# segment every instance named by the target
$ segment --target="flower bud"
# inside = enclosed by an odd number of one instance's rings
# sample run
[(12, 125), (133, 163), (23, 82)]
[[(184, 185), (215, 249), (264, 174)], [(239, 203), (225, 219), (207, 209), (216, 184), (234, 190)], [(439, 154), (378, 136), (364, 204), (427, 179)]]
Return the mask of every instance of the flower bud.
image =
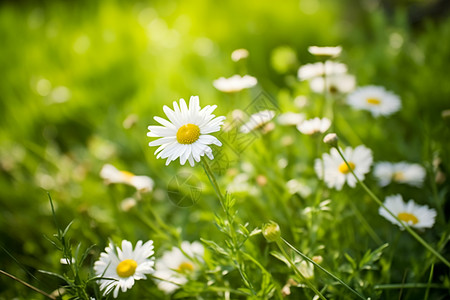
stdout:
[(327, 144), (331, 147), (337, 147), (338, 142), (338, 138), (336, 134), (337, 133), (329, 133), (323, 138), (323, 142)]
[(269, 243), (270, 242), (274, 242), (278, 240), (280, 238), (281, 234), (280, 228), (278, 224), (272, 221), (270, 221), (270, 222), (264, 225), (262, 231), (263, 235)]

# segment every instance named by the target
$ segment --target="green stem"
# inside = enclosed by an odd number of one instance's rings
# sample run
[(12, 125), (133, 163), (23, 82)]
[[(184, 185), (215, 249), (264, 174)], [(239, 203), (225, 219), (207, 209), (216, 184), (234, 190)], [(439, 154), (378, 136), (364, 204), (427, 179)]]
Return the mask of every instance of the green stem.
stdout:
[(0, 274), (2, 274), (22, 284), (36, 292), (37, 292), (50, 299), (56, 299), (54, 296), (50, 295), (43, 291), (35, 287), (20, 279), (2, 270), (0, 270)]
[(360, 298), (362, 299), (366, 299), (365, 297), (352, 288), (339, 278), (333, 274), (322, 267), (307, 256), (298, 250), (288, 242), (285, 239), (281, 238), (282, 241), (305, 260), (311, 263), (316, 267), (321, 270), (334, 279), (340, 283), (349, 290)]
[(225, 213), (228, 222), (229, 230), (232, 241), (232, 248), (231, 250), (237, 259), (233, 260), (244, 282), (251, 291), (253, 295), (257, 295), (251, 283), (248, 279), (248, 277), (241, 265), (241, 261), (239, 253), (240, 253), (240, 248), (237, 240), (236, 233), (233, 227), (233, 219), (230, 214), (228, 205), (226, 205), (225, 200), (220, 190), (220, 188), (210, 167), (205, 157), (202, 157), (202, 163), (204, 170), (214, 189), (219, 199), (221, 205)]
[(428, 282), (428, 286), (427, 286), (424, 298), (424, 300), (428, 300), (429, 293), (432, 279), (434, 270), (434, 264), (431, 265), (431, 266), (429, 278)]
[(326, 300), (326, 299), (320, 291), (299, 271), (297, 267), (286, 252), (283, 246), (283, 244), (281, 244), (280, 240), (277, 240), (276, 243), (283, 255), (288, 261), (294, 271), (308, 286), (313, 292), (321, 298), (321, 299)]
[(413, 288), (423, 288), (444, 289), (449, 289), (446, 286), (437, 284), (421, 283), (400, 283), (398, 284), (389, 284), (375, 285), (374, 288), (376, 290), (396, 289)]
[(363, 188), (375, 202), (388, 212), (391, 216), (397, 220), (401, 226), (405, 229), (420, 243), (433, 254), (437, 257), (449, 267), (450, 267), (450, 262), (448, 261), (439, 253), (425, 241), (409, 226), (402, 221), (384, 205), (380, 199), (361, 181), (359, 179), (356, 175), (346, 159), (343, 154), (339, 147), (336, 148), (341, 157), (356, 180)]

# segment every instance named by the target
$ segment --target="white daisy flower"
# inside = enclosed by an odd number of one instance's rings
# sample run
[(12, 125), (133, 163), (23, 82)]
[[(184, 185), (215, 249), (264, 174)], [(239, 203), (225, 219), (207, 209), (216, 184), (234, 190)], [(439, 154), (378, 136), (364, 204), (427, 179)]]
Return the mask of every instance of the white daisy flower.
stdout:
[(356, 81), (355, 76), (348, 74), (334, 74), (327, 77), (324, 84), (324, 77), (315, 77), (309, 81), (310, 87), (313, 92), (320, 93), (324, 92), (325, 85), (328, 92), (332, 94), (341, 93), (348, 93), (354, 90), (356, 85)]
[(109, 164), (105, 164), (102, 168), (100, 172), (100, 176), (104, 179), (107, 184), (116, 183), (121, 183), (130, 185), (134, 187), (138, 190), (142, 192), (147, 192), (152, 190), (154, 186), (154, 181), (150, 177), (146, 176), (137, 176), (130, 172), (126, 171), (119, 170), (113, 166)]
[(297, 125), (297, 129), (302, 133), (308, 135), (312, 135), (320, 133), (323, 133), (329, 129), (331, 125), (331, 121), (327, 118), (323, 118), (321, 119), (317, 117), (315, 118), (303, 121), (301, 124)]
[[(351, 173), (349, 169), (335, 148), (331, 148), (329, 153), (324, 153), (322, 159), (316, 159), (314, 168), (319, 178), (323, 179), (329, 188), (334, 188), (337, 190), (341, 190), (345, 182), (352, 188), (356, 186), (356, 180)], [(347, 147), (343, 152), (344, 156), (355, 174), (361, 181), (365, 179), (365, 174), (369, 172), (373, 160), (372, 151), (364, 146), (360, 145), (354, 149)]]
[(382, 186), (386, 186), (392, 182), (407, 184), (419, 187), (423, 184), (426, 174), (425, 168), (418, 164), (414, 164), (405, 162), (394, 163), (386, 162), (380, 162), (375, 165), (374, 170), (374, 175), (377, 179), (381, 187)]
[(257, 79), (254, 77), (247, 75), (246, 75), (242, 77), (239, 75), (235, 75), (229, 78), (221, 77), (213, 82), (214, 87), (220, 91), (229, 93), (241, 91), (241, 90), (253, 87), (257, 84)]
[(301, 124), (305, 119), (305, 114), (300, 113), (288, 112), (286, 113), (280, 114), (277, 119), (279, 124), (281, 125), (288, 126), (295, 126)]
[(310, 46), (307, 51), (316, 56), (322, 56), (335, 57), (339, 56), (342, 50), (342, 48), (341, 46), (331, 47), (326, 47)]
[(236, 62), (243, 59), (247, 58), (249, 55), (249, 51), (247, 49), (241, 48), (233, 51), (231, 55), (231, 59), (235, 62)]
[(221, 147), (222, 143), (218, 139), (210, 134), (219, 131), (225, 119), (225, 116), (216, 117), (212, 112), (216, 109), (216, 105), (211, 106), (207, 105), (201, 110), (198, 96), (191, 96), (188, 108), (184, 99), (180, 99), (180, 106), (175, 100), (173, 103), (174, 111), (167, 106), (162, 107), (170, 122), (160, 117), (154, 117), (155, 120), (163, 126), (148, 126), (149, 131), (146, 136), (153, 137), (162, 137), (149, 143), (149, 146), (159, 146), (155, 152), (158, 158), (167, 158), (166, 165), (180, 157), (181, 166), (188, 161), (192, 167), (195, 161), (199, 162), (201, 157), (205, 155), (211, 159), (215, 158), (209, 145), (214, 144)]
[(371, 85), (369, 86), (361, 87), (357, 89), (352, 93), (348, 95), (347, 103), (354, 108), (359, 109), (367, 110), (371, 112), (374, 117), (382, 115), (387, 116), (392, 114), (400, 110), (401, 106), (401, 101), (399, 97), (393, 93), (380, 86), (375, 86)]
[(257, 129), (262, 128), (266, 125), (273, 119), (275, 115), (275, 111), (269, 110), (265, 110), (251, 115), (249, 121), (241, 126), (240, 128), (240, 132), (244, 133), (248, 133), (252, 131)]
[(327, 76), (343, 74), (347, 72), (347, 67), (345, 64), (329, 61), (323, 62), (325, 63), (319, 62), (311, 64), (307, 64), (300, 67), (298, 71), (298, 76), (299, 80), (303, 81), (304, 80), (308, 80), (317, 77), (323, 76), (324, 74)]
[(196, 270), (200, 268), (199, 263), (203, 263), (204, 249), (202, 244), (198, 242), (190, 243), (184, 240), (181, 244), (182, 251), (178, 248), (174, 247), (169, 251), (164, 252), (163, 256), (156, 263), (154, 277), (162, 279), (162, 280), (154, 279), (157, 283), (158, 288), (168, 294), (172, 293), (182, 285), (186, 284), (190, 276), (194, 275)]
[(113, 291), (114, 298), (117, 298), (119, 291), (125, 292), (128, 289), (132, 288), (135, 282), (135, 280), (146, 279), (146, 274), (150, 274), (154, 272), (154, 258), (150, 257), (155, 253), (152, 239), (144, 244), (142, 241), (138, 241), (134, 250), (131, 242), (124, 240), (122, 242), (122, 249), (111, 244), (105, 248), (105, 252), (101, 253), (99, 260), (94, 263), (95, 276), (105, 278), (99, 280), (101, 290), (104, 291), (104, 295), (106, 295)]
[[(421, 229), (427, 228), (431, 228), (434, 224), (436, 215), (436, 211), (434, 209), (430, 209), (427, 205), (422, 206), (417, 204), (412, 200), (409, 200), (406, 204), (403, 200), (402, 195), (396, 194), (398, 195), (394, 195), (386, 197), (384, 204), (388, 210), (398, 217), (398, 218), (409, 226)], [(392, 223), (398, 225), (403, 231), (403, 228), (399, 222), (388, 213), (387, 210), (380, 206), (379, 210), (379, 214), (388, 220)]]

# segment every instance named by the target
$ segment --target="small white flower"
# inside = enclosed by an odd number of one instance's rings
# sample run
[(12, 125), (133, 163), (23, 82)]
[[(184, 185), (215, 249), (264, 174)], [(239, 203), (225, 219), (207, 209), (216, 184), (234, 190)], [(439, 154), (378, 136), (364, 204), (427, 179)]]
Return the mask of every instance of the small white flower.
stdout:
[(157, 283), (158, 288), (168, 294), (172, 293), (182, 285), (186, 284), (188, 282), (188, 278), (195, 274), (195, 272), (200, 268), (199, 263), (203, 263), (204, 249), (202, 244), (198, 242), (190, 243), (184, 240), (181, 244), (181, 248), (183, 252), (178, 248), (173, 247), (172, 250), (164, 252), (163, 256), (156, 263), (154, 276), (163, 280), (154, 279)]
[(154, 248), (152, 239), (144, 244), (143, 245), (142, 241), (138, 241), (134, 250), (131, 242), (124, 240), (122, 242), (122, 249), (111, 244), (105, 248), (105, 252), (101, 253), (99, 260), (94, 263), (95, 276), (105, 278), (99, 280), (101, 290), (104, 291), (104, 295), (106, 295), (113, 291), (114, 298), (117, 298), (119, 290), (124, 292), (133, 287), (135, 280), (146, 279), (146, 274), (150, 274), (154, 272), (154, 258), (150, 256), (154, 254), (153, 248)]
[(426, 171), (421, 165), (417, 164), (413, 164), (405, 162), (394, 163), (386, 162), (380, 162), (375, 165), (374, 170), (374, 175), (377, 179), (381, 187), (382, 186), (386, 186), (392, 182), (407, 184), (418, 187), (422, 186), (424, 180), (426, 175)]
[(216, 109), (216, 105), (211, 106), (207, 105), (201, 110), (198, 96), (191, 96), (188, 108), (184, 99), (180, 99), (180, 105), (175, 101), (173, 102), (174, 110), (171, 110), (168, 106), (164, 106), (163, 109), (170, 122), (160, 117), (154, 117), (155, 120), (163, 126), (148, 126), (149, 131), (146, 136), (153, 137), (162, 137), (149, 143), (149, 146), (159, 146), (155, 152), (158, 158), (167, 158), (166, 165), (180, 157), (181, 166), (189, 161), (190, 165), (194, 167), (194, 161), (199, 162), (201, 157), (205, 155), (211, 159), (215, 158), (209, 145), (214, 144), (221, 147), (222, 143), (218, 139), (210, 134), (219, 131), (225, 119), (225, 116), (216, 117), (212, 112)]
[(288, 191), (292, 195), (297, 193), (304, 198), (305, 198), (309, 197), (312, 193), (312, 191), (310, 187), (306, 184), (296, 179), (290, 179), (286, 184)]
[[(350, 170), (339, 154), (336, 148), (331, 148), (329, 153), (324, 153), (322, 159), (316, 159), (314, 168), (319, 178), (323, 179), (329, 188), (334, 188), (337, 190), (341, 190), (345, 182), (352, 188), (356, 186), (356, 180), (351, 173)], [(355, 174), (361, 181), (365, 179), (365, 175), (369, 172), (373, 159), (371, 150), (362, 145), (360, 145), (354, 149), (347, 147), (343, 152), (344, 156)]]
[(326, 83), (326, 88), (328, 92), (332, 94), (341, 93), (348, 93), (354, 90), (356, 85), (356, 80), (354, 76), (349, 74), (333, 74), (335, 75), (328, 76), (325, 80), (325, 85), (323, 77), (315, 77), (309, 81), (310, 87), (313, 92), (319, 93), (323, 93)]
[(308, 51), (312, 54), (318, 56), (322, 56), (335, 57), (339, 56), (342, 50), (342, 48), (341, 46), (331, 47), (326, 47), (310, 46), (309, 48), (308, 46)]
[(233, 76), (229, 78), (221, 77), (213, 82), (214, 87), (220, 91), (229, 93), (241, 91), (241, 90), (253, 87), (257, 84), (257, 79), (254, 77), (247, 75), (246, 75), (242, 77), (239, 75), (233, 75)]
[[(398, 217), (398, 218), (409, 226), (421, 229), (426, 228), (431, 228), (434, 224), (436, 215), (436, 211), (434, 209), (430, 209), (427, 205), (422, 206), (417, 204), (412, 200), (409, 200), (406, 204), (403, 200), (402, 195), (396, 194), (398, 195), (394, 195), (386, 197), (384, 204), (388, 210)], [(398, 225), (403, 231), (403, 228), (400, 223), (394, 218), (381, 206), (379, 209), (379, 214), (388, 220), (392, 223)]]
[(298, 76), (299, 80), (304, 81), (302, 80), (307, 80), (325, 75), (328, 76), (334, 75), (343, 74), (347, 72), (347, 67), (345, 64), (329, 61), (324, 62), (326, 63), (319, 62), (311, 64), (307, 64), (300, 67), (298, 71)]
[(288, 126), (295, 126), (301, 124), (305, 119), (305, 114), (300, 113), (288, 112), (286, 113), (280, 114), (277, 119), (279, 124), (281, 125)]
[(256, 129), (262, 128), (263, 127), (267, 124), (273, 119), (275, 115), (275, 111), (269, 110), (265, 110), (254, 114), (250, 116), (250, 117), (249, 121), (241, 126), (240, 131), (240, 132), (244, 133), (248, 133)]
[(232, 60), (235, 62), (239, 61), (239, 60), (247, 58), (249, 55), (249, 53), (247, 49), (240, 48), (233, 51), (231, 55)]
[(147, 192), (152, 190), (154, 185), (154, 181), (150, 177), (146, 176), (137, 176), (130, 172), (126, 171), (122, 171), (109, 164), (105, 164), (102, 168), (100, 172), (100, 176), (104, 179), (107, 184), (114, 183), (121, 183), (130, 185), (134, 187), (138, 190), (143, 192)]
[(306, 120), (299, 125), (297, 125), (297, 129), (302, 133), (308, 135), (312, 135), (320, 133), (323, 133), (329, 129), (331, 125), (331, 121), (327, 118), (323, 118), (321, 119), (317, 117), (312, 119)]
[(392, 114), (400, 110), (401, 106), (401, 101), (399, 97), (393, 93), (380, 86), (374, 86), (370, 85), (370, 86), (361, 87), (357, 89), (352, 93), (348, 95), (347, 103), (354, 108), (366, 110), (371, 112), (374, 117), (382, 115), (387, 116)]

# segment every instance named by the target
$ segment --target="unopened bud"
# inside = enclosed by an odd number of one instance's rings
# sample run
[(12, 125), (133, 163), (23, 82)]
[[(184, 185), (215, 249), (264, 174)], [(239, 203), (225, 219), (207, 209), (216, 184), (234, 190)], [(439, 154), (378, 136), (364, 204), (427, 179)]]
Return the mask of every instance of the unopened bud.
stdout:
[(338, 138), (336, 134), (337, 133), (329, 133), (323, 138), (323, 142), (327, 144), (332, 147), (337, 147), (338, 142)]
[(270, 221), (270, 222), (264, 225), (262, 231), (263, 235), (269, 243), (270, 242), (274, 242), (278, 240), (280, 238), (281, 234), (280, 228), (278, 224), (272, 221)]

